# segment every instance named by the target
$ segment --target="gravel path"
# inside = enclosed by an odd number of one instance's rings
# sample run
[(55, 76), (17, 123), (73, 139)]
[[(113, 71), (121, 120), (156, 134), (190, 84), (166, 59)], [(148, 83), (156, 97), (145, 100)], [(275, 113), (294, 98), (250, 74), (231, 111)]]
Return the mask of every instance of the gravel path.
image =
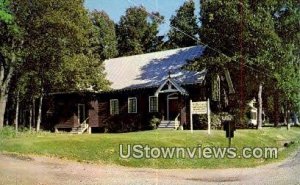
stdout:
[(181, 184), (243, 184), (256, 184), (282, 184), (287, 185), (289, 184), (300, 185), (300, 150), (295, 157), (280, 163), (272, 164), (260, 167), (254, 168), (228, 169), (217, 169), (213, 170), (201, 169), (174, 170), (135, 168), (129, 168), (117, 166), (108, 166), (78, 163), (76, 162), (56, 159), (43, 157), (20, 157), (16, 156), (0, 155), (0, 184), (6, 185), (15, 184), (33, 185), (37, 184), (41, 185), (60, 184), (66, 185), (87, 184), (100, 184), (107, 185), (114, 184), (118, 185), (123, 184), (137, 185), (150, 184), (168, 184), (172, 185)]

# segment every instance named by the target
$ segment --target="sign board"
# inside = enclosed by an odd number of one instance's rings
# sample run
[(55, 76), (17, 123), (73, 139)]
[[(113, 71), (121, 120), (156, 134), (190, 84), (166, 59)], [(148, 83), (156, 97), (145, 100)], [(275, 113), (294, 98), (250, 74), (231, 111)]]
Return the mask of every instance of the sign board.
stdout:
[(193, 132), (193, 114), (207, 114), (208, 126), (208, 134), (210, 134), (211, 126), (210, 110), (210, 106), (209, 99), (206, 100), (208, 101), (196, 102), (192, 102), (192, 100), (190, 100), (190, 126), (192, 134)]
[(192, 102), (192, 114), (207, 114), (207, 101), (202, 101), (204, 102)]

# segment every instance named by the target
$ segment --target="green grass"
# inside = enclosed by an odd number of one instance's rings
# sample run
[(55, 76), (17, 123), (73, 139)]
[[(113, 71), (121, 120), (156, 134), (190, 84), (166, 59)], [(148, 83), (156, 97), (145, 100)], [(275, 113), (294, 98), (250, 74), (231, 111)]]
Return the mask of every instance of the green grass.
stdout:
[[(231, 159), (227, 158), (223, 159), (217, 159), (213, 158), (209, 159), (191, 159), (187, 158), (183, 159), (164, 159), (160, 158), (156, 159), (135, 159), (131, 158), (122, 160), (119, 156), (119, 144), (137, 144), (148, 145), (152, 147), (172, 147), (176, 146), (189, 147), (196, 147), (200, 144), (204, 147), (208, 146), (227, 147), (228, 143), (224, 131), (212, 131), (212, 135), (208, 135), (206, 131), (196, 131), (192, 134), (188, 131), (159, 131), (161, 130), (139, 132), (118, 134), (96, 134), (88, 135), (50, 134), (52, 133), (36, 134), (21, 134), (9, 136), (0, 134), (0, 152), (5, 153), (15, 153), (25, 155), (42, 155), (67, 159), (85, 162), (90, 162), (100, 164), (113, 164), (125, 166), (136, 167), (165, 168), (221, 168), (244, 167), (252, 167), (267, 164), (271, 162), (276, 162), (286, 158), (292, 153), (300, 147), (300, 128), (292, 128), (289, 132), (284, 128), (265, 128), (262, 130), (237, 130), (231, 145), (241, 150), (244, 146), (255, 147), (276, 147), (281, 148), (277, 159)], [(282, 147), (285, 141), (293, 141), (296, 143), (287, 148)]]

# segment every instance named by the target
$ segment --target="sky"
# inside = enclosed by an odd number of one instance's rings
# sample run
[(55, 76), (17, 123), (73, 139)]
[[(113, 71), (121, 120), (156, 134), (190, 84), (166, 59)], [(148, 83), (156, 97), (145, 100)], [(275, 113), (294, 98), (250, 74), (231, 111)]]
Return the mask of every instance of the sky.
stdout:
[[(142, 5), (146, 8), (148, 12), (158, 11), (160, 14), (164, 16), (167, 23), (164, 24), (160, 26), (160, 33), (158, 34), (162, 35), (167, 33), (169, 29), (169, 20), (171, 16), (176, 14), (176, 10), (186, 1), (184, 0), (85, 0), (85, 6), (91, 11), (96, 9), (97, 10), (104, 10), (110, 17), (114, 22), (118, 23), (120, 19), (121, 16), (125, 14), (126, 9), (132, 6), (137, 6)], [(195, 0), (196, 6), (196, 14), (198, 17), (199, 13), (199, 0)]]

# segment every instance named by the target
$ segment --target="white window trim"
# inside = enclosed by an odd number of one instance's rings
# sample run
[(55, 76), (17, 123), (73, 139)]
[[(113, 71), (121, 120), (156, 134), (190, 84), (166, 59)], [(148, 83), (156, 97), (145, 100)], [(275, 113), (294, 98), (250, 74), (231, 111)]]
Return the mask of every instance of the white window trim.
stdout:
[[(148, 102), (149, 108), (149, 113), (158, 112), (159, 107), (158, 102), (158, 97), (156, 96), (149, 96), (149, 104)], [(152, 98), (155, 97), (156, 99), (157, 106), (157, 110), (155, 111), (151, 111), (151, 104), (150, 106), (151, 102), (151, 98)]]
[[(118, 115), (119, 113), (119, 100), (117, 99), (110, 99), (110, 115), (114, 115)], [(115, 113), (113, 114), (112, 109), (112, 103), (113, 101), (117, 101), (118, 108), (116, 109), (118, 109), (117, 113)]]
[[(135, 97), (129, 97), (128, 100), (128, 113), (137, 113), (137, 98)], [(130, 100), (135, 100), (136, 101), (135, 108), (135, 112), (129, 112), (129, 106), (130, 108), (129, 104)]]

